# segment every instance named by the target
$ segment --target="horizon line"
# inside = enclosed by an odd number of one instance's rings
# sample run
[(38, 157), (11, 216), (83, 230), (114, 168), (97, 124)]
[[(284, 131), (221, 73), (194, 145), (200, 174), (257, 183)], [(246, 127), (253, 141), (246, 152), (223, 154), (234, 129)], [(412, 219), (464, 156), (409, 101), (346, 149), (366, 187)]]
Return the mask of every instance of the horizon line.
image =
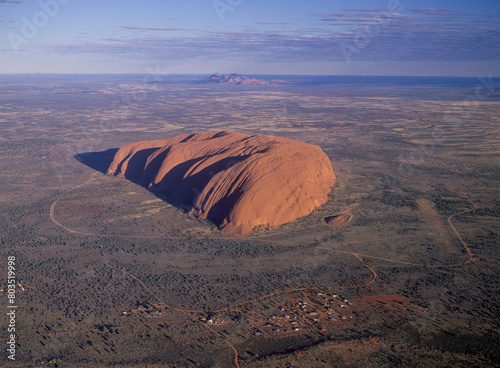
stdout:
[[(272, 74), (250, 73), (220, 73), (218, 74), (227, 75), (232, 74), (256, 76), (279, 76), (302, 77), (392, 77), (396, 78), (400, 77), (405, 78), (475, 78), (483, 76), (481, 75), (474, 76), (454, 75), (379, 75), (357, 74)], [(15, 76), (30, 75), (63, 76), (140, 76), (146, 75), (150, 73), (56, 73), (36, 72), (14, 73), (4, 73), (0, 72), (0, 76)], [(155, 73), (155, 75), (164, 76), (210, 76), (217, 73)], [(500, 76), (494, 76), (490, 73), (491, 78), (495, 79), (500, 78)]]

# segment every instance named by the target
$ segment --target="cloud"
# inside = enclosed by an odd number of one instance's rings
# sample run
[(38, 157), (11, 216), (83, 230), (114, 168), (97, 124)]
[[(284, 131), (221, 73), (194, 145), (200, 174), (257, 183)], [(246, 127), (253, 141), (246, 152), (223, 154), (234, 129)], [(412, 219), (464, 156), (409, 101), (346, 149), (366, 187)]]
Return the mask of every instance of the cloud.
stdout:
[(318, 14), (319, 21), (324, 25), (328, 25), (341, 26), (345, 25), (354, 26), (361, 26), (369, 24), (383, 24), (388, 23), (389, 20), (404, 20), (410, 18), (409, 16), (398, 12), (390, 12), (387, 10), (384, 11), (380, 9), (359, 9), (356, 11), (346, 11), (342, 13), (324, 14)]
[(358, 61), (379, 61), (383, 60), (404, 61), (445, 61), (500, 60), (500, 53), (496, 44), (500, 43), (500, 16), (491, 14), (466, 14), (443, 9), (426, 8), (424, 9), (399, 10), (375, 9), (346, 9), (343, 13), (323, 14), (318, 14), (317, 19), (323, 26), (324, 31), (330, 33), (331, 37), (339, 40), (344, 54), (346, 49), (351, 58)]
[[(80, 55), (100, 55), (106, 58), (120, 58), (124, 60), (160, 60), (180, 62), (190, 61), (201, 62), (220, 60), (242, 61), (251, 63), (304, 62), (316, 61), (321, 62), (346, 61), (346, 49), (352, 61), (369, 62), (400, 62), (483, 61), (500, 60), (500, 15), (469, 14), (425, 9), (391, 12), (386, 9), (359, 9), (345, 11), (341, 13), (317, 14), (314, 19), (316, 28), (312, 30), (297, 29), (286, 32), (214, 32), (164, 35), (160, 33), (150, 34), (137, 33), (134, 38), (126, 37), (45, 47), (53, 52)], [(174, 31), (182, 28), (164, 27), (120, 27), (138, 31)]]
[(176, 31), (185, 30), (184, 28), (172, 27), (143, 27), (125, 26), (121, 26), (117, 28), (129, 29), (128, 30), (148, 31)]
[(427, 15), (443, 15), (447, 16), (452, 15), (457, 15), (461, 13), (446, 9), (426, 8), (420, 8), (418, 9), (411, 9), (410, 11), (414, 13), (422, 14)]
[(256, 22), (256, 24), (265, 25), (289, 25), (293, 23), (288, 22)]
[(148, 59), (179, 60), (214, 60), (212, 59), (266, 61), (307, 60), (309, 56), (300, 55), (301, 51), (308, 50), (309, 55), (326, 56), (323, 50), (324, 43), (329, 41), (316, 36), (273, 33), (226, 32), (208, 32), (204, 36), (190, 37), (142, 37), (126, 40), (117, 38), (102, 40), (98, 42), (89, 42), (63, 46), (53, 46), (52, 51), (63, 53), (114, 55), (124, 58), (130, 57)]
[(21, 3), (25, 1), (26, 0), (0, 0), (0, 4), (3, 3)]

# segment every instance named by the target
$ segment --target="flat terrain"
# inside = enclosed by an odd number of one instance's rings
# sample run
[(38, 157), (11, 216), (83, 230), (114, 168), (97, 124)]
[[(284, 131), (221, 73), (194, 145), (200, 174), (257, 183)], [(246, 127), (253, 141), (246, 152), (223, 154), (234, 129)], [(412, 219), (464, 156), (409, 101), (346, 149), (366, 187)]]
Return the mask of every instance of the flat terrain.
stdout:
[(450, 231), (446, 226), (438, 212), (434, 208), (433, 204), (430, 200), (426, 199), (418, 199), (417, 202), (427, 223), (432, 231), (437, 243), (443, 253), (460, 253), (460, 249), (456, 245)]
[[(230, 86), (201, 84), (203, 76), (165, 77), (160, 81), (142, 76), (5, 76), (0, 76), (0, 286), (0, 308), (7, 312), (7, 257), (16, 256), (16, 362), (1, 354), (2, 366), (11, 367), (324, 367), (386, 367), (390, 366), (443, 367), (492, 367), (500, 358), (499, 320), (500, 144), (500, 82), (496, 80), (486, 88), (478, 79), (430, 78), (289, 78), (290, 84), (275, 86)], [(332, 161), (338, 180), (328, 203), (309, 216), (275, 229), (246, 237), (221, 234), (212, 223), (191, 217), (135, 183), (103, 175), (117, 148), (127, 143), (207, 130), (226, 130), (277, 135), (319, 145)], [(2, 313), (0, 342), (6, 349), (8, 337), (6, 313)]]

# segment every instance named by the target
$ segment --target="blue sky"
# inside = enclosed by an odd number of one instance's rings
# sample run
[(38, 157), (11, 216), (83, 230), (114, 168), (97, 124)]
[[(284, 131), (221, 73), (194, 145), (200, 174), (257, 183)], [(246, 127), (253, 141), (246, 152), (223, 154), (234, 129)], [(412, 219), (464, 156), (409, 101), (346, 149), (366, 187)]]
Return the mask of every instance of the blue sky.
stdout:
[(150, 68), (164, 73), (197, 74), (225, 73), (270, 74), (381, 75), (455, 75), (459, 76), (500, 75), (500, 2), (496, 0), (459, 1), (439, 0), (285, 0), (24, 0), (0, 0), (0, 73), (144, 73)]

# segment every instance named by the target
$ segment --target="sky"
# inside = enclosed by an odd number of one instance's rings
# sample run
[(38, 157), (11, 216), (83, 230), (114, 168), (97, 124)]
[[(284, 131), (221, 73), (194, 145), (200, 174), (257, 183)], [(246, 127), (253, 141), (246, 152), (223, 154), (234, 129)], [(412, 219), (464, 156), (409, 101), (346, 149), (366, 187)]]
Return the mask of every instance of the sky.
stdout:
[(211, 74), (215, 72), (249, 74), (451, 76), (500, 76), (500, 1), (496, 0), (279, 0), (0, 0), (0, 73), (128, 73), (141, 74), (151, 70), (164, 74)]

